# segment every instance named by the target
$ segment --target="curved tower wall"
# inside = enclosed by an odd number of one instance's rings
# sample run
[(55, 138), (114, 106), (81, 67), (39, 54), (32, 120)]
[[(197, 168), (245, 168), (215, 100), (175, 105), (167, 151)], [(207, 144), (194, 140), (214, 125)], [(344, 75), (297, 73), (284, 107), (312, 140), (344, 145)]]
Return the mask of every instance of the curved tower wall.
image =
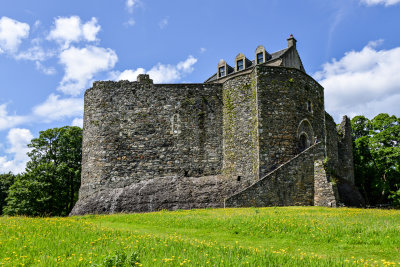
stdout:
[(319, 142), (325, 140), (324, 97), (323, 88), (313, 79), (303, 72), (293, 68), (288, 68), (264, 66), (258, 66), (256, 69), (257, 82), (258, 110), (259, 120), (258, 127), (259, 137), (260, 177), (265, 175), (282, 164), (286, 162), (302, 151), (300, 136), (302, 134), (307, 136), (307, 146), (313, 145), (316, 136)]
[(80, 199), (103, 189), (122, 188), (139, 182), (158, 177), (196, 177), (220, 174), (222, 166), (222, 86), (218, 84), (163, 84), (157, 85), (128, 81), (113, 82), (95, 82), (92, 88), (85, 92), (82, 183), (80, 191)]

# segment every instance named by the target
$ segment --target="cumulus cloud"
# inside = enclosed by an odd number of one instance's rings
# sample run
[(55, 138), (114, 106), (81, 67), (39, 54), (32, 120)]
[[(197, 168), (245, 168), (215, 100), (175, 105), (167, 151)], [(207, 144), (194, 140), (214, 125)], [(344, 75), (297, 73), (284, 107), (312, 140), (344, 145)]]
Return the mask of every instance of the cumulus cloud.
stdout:
[(71, 125), (73, 126), (77, 126), (82, 128), (83, 126), (83, 118), (74, 118)]
[(30, 28), (28, 24), (17, 21), (7, 17), (0, 17), (0, 53), (6, 51), (12, 53), (16, 52), (23, 39), (28, 37)]
[(378, 50), (377, 46), (383, 42), (380, 40), (371, 42), (360, 51), (352, 51), (348, 52), (339, 60), (334, 59), (330, 62), (324, 64), (322, 70), (313, 75), (321, 84), (325, 89), (325, 101), (327, 111), (333, 115), (337, 121), (343, 115), (347, 114), (351, 116), (358, 115), (364, 115), (371, 118), (378, 114), (383, 112), (400, 116), (400, 105), (395, 101), (400, 101), (400, 60), (400, 47), (387, 50)]
[(45, 122), (49, 122), (71, 117), (82, 116), (83, 112), (83, 98), (60, 98), (60, 95), (51, 94), (45, 102), (33, 108), (33, 115)]
[(367, 5), (368, 6), (378, 5), (381, 4), (387, 6), (395, 5), (396, 4), (400, 3), (400, 0), (360, 0), (360, 2)]
[(82, 23), (80, 17), (76, 16), (72, 16), (70, 17), (59, 17), (55, 19), (54, 26), (47, 37), (48, 40), (53, 40), (63, 44), (65, 48), (69, 47), (70, 43), (74, 42), (85, 41), (92, 42), (97, 40), (96, 37), (101, 28), (101, 26), (97, 24), (97, 19), (92, 16), (91, 20), (85, 23)]
[(0, 107), (0, 130), (8, 129), (14, 127), (27, 121), (28, 119), (27, 117), (23, 116), (13, 115), (9, 115), (7, 111), (7, 104), (1, 104)]
[(87, 46), (89, 47), (81, 48), (71, 47), (61, 52), (60, 57), (60, 62), (65, 68), (65, 74), (58, 88), (58, 90), (71, 95), (77, 95), (90, 84), (89, 83), (93, 78), (96, 73), (113, 68), (118, 59), (117, 55), (112, 49), (108, 49), (92, 46)]
[(143, 68), (139, 68), (135, 70), (126, 70), (121, 73), (114, 73), (114, 80), (123, 80), (136, 81), (137, 76), (140, 74), (145, 74), (145, 73), (149, 74), (151, 79), (156, 83), (168, 83), (172, 82), (177, 81), (187, 74), (192, 72), (194, 70), (193, 66), (197, 61), (197, 59), (190, 55), (185, 61), (181, 61), (176, 65), (166, 65), (159, 63), (154, 66), (149, 70), (147, 71)]
[(23, 172), (25, 168), (27, 161), (28, 163), (29, 158), (27, 154), (31, 149), (26, 146), (29, 144), (33, 137), (32, 133), (28, 129), (12, 128), (7, 135), (7, 139), (9, 146), (5, 151), (7, 154), (11, 155), (12, 159), (10, 160), (5, 156), (0, 157), (0, 172), (4, 173), (12, 171), (14, 174)]
[(140, 1), (138, 0), (126, 0), (125, 5), (125, 6), (129, 13), (133, 13), (134, 8), (139, 5), (140, 5)]

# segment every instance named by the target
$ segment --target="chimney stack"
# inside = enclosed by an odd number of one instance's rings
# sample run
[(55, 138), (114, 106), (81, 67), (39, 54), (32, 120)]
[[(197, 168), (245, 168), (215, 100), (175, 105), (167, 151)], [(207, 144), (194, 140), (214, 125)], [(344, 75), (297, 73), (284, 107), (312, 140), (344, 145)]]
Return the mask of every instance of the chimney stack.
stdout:
[(288, 44), (288, 48), (292, 47), (292, 46), (296, 48), (296, 46), (297, 40), (293, 37), (292, 33), (288, 39), (287, 38)]

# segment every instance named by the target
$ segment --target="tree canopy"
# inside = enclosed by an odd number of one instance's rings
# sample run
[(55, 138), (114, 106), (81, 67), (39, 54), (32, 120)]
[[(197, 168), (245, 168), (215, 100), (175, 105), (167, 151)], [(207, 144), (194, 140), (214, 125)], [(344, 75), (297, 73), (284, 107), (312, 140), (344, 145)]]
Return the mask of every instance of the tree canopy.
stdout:
[(15, 181), (9, 189), (7, 200), (7, 204), (3, 213), (11, 215), (19, 214), (35, 216), (41, 216), (45, 215), (54, 216), (67, 215), (71, 210), (77, 200), (80, 184), (82, 149), (82, 129), (78, 127), (67, 127), (49, 129), (45, 131), (41, 131), (38, 138), (34, 138), (28, 146), (33, 149), (28, 153), (30, 160), (27, 164), (25, 173), (16, 177)]
[(357, 116), (351, 119), (353, 134), (355, 173), (355, 183), (361, 190), (367, 202), (372, 205), (386, 203), (392, 198), (396, 204), (400, 195), (400, 118), (383, 113), (370, 120), (363, 116)]

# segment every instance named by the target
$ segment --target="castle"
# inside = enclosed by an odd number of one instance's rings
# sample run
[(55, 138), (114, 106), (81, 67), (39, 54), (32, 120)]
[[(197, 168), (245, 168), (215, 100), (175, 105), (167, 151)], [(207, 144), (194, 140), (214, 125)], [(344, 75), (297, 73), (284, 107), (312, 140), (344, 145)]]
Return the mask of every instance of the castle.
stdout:
[(362, 199), (354, 186), (354, 175), (350, 120), (345, 116), (338, 129), (332, 117), (324, 111), (324, 88), (306, 73), (296, 48), (296, 39), (292, 35), (287, 39), (289, 47), (271, 54), (262, 46), (257, 47), (253, 61), (241, 53), (236, 56), (233, 68), (223, 60), (218, 63), (216, 73), (201, 84), (154, 84), (148, 75), (139, 75), (136, 82), (122, 81), (97, 81), (85, 93), (82, 172), (82, 178), (79, 199), (71, 214), (130, 212), (218, 207), (316, 205), (334, 207), (342, 203), (353, 205), (362, 205)]

